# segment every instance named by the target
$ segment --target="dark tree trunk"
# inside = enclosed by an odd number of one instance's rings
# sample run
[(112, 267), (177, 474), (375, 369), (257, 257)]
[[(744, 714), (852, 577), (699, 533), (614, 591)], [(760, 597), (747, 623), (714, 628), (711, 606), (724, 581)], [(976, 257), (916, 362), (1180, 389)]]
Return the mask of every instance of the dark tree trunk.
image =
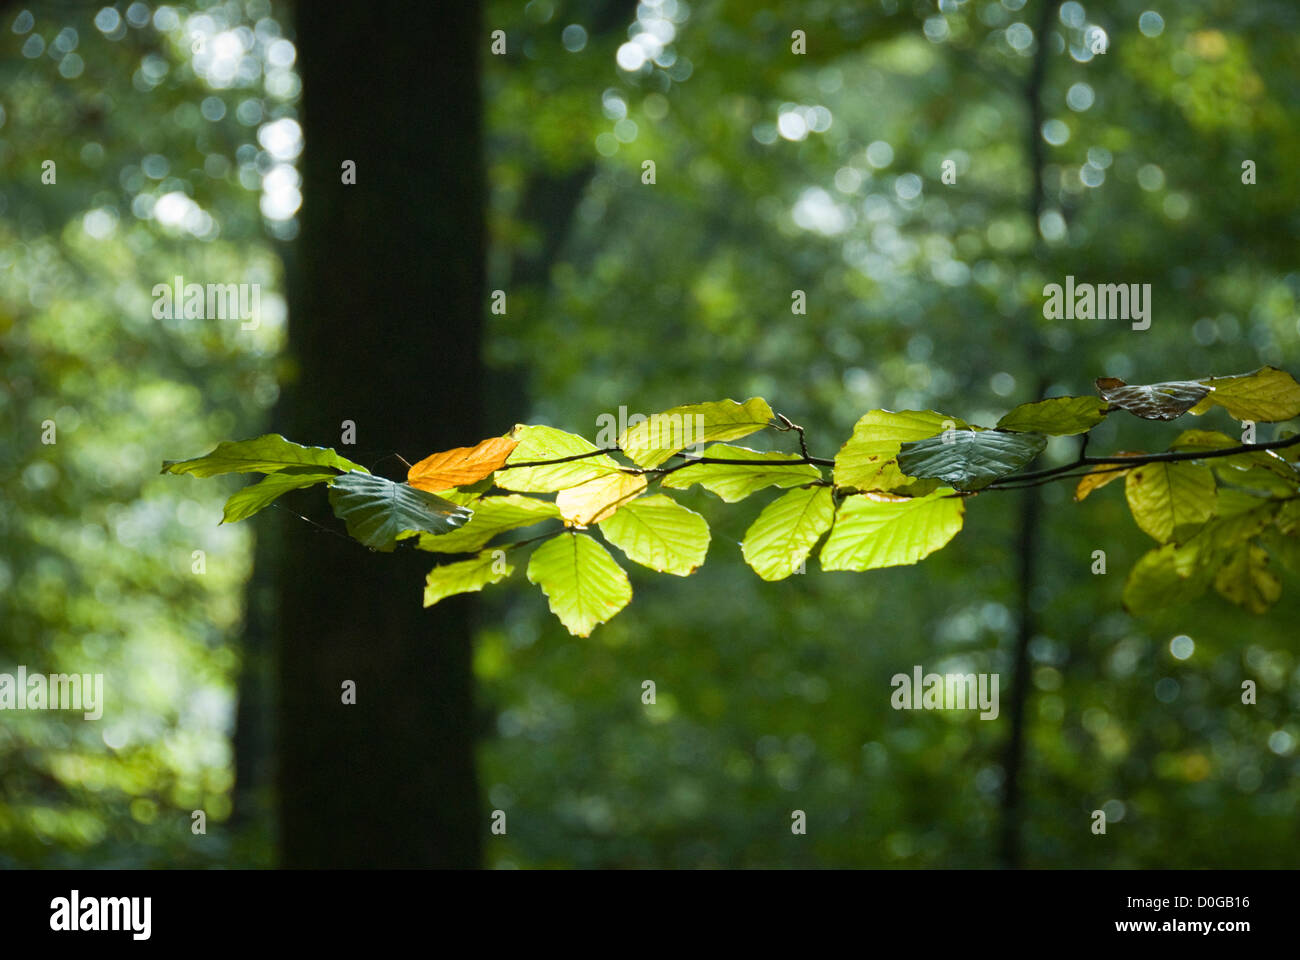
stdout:
[[(1039, 627), (1033, 599), (1039, 582), (1042, 531), (1040, 490), (1031, 487), (1023, 492), (1019, 520), (1018, 548), (1019, 558), (1018, 582), (1019, 620), (1014, 650), (1009, 712), (1010, 733), (1004, 759), (1005, 778), (999, 834), (999, 852), (1002, 865), (1013, 869), (1023, 866), (1023, 825), (1026, 817), (1023, 788), (1028, 718), (1027, 707), (1031, 691), (1029, 647)], [(1039, 227), (1043, 206), (1045, 156), (1041, 134), (1043, 115), (1042, 95), (1046, 74), (1049, 30), (1060, 6), (1058, 0), (1041, 0), (1036, 27), (1037, 46), (1024, 93), (1027, 109), (1026, 145), (1031, 178), (1028, 212), (1034, 238), (1033, 257), (1040, 265), (1048, 262)], [(1020, 336), (1029, 369), (1036, 374), (1036, 388), (1029, 399), (1043, 397), (1051, 380), (1045, 368), (1048, 358), (1033, 320), (1025, 321)]]
[[(372, 0), (336, 11), (300, 3), (297, 28), (304, 136), (302, 229), (290, 270), (290, 352), (296, 364), (278, 423), (298, 442), (339, 446), (343, 420), (356, 423), (356, 444), (339, 452), (397, 479), (405, 470), (391, 452), (411, 458), (482, 439), (480, 329), (485, 300), (479, 55), (485, 42), (476, 1), (441, 4)], [(299, 520), (286, 524), (276, 569), (279, 597), (277, 704), (281, 865), (288, 867), (472, 867), (480, 862), (482, 828), (474, 769), (469, 600), (457, 597), (426, 611), (421, 606), (422, 582), (433, 557), (400, 548), (392, 554), (372, 553), (358, 543), (326, 535)], [(356, 185), (341, 183), (341, 164), (356, 163)], [(342, 704), (342, 684), (356, 683), (356, 705)]]

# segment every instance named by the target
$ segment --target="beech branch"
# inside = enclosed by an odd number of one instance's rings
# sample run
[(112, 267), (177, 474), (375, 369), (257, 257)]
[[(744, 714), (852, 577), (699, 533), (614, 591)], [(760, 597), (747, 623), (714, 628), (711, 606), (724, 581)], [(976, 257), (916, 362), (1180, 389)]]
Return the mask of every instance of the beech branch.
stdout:
[[(1272, 451), (1300, 444), (1300, 434), (1279, 440), (1200, 451), (1174, 451), (1126, 456), (1092, 457), (1082, 453), (1075, 461), (1050, 469), (1001, 477), (991, 483), (984, 489), (1018, 489), (1063, 479), (1077, 478), (1092, 473), (1114, 472), (1153, 463), (1211, 459), (1232, 456), (1259, 451)], [(1082, 473), (1070, 473), (1082, 467), (1105, 466), (1114, 465), (1114, 470), (1089, 470)]]
[[(1300, 434), (1288, 438), (1207, 450), (1175, 451), (1119, 456), (1087, 456), (1090, 433), (1083, 433), (1078, 457), (1069, 463), (1041, 470), (1007, 475), (992, 481), (983, 490), (1013, 490), (1034, 487), (1061, 480), (1077, 479), (1090, 474), (1116, 472), (1155, 463), (1214, 459), (1256, 452), (1268, 452), (1300, 445)], [(808, 465), (834, 467), (835, 460), (811, 455), (807, 446), (804, 428), (780, 414), (775, 414), (780, 424), (773, 427), (778, 430), (798, 432), (801, 456), (786, 460), (752, 460), (696, 456), (680, 452), (671, 455), (681, 461), (666, 467), (637, 467), (620, 465), (619, 470), (629, 474), (661, 477), (691, 465), (759, 466), (763, 467)], [(623, 451), (616, 446), (552, 459), (507, 464), (497, 469), (504, 470), (561, 464)]]

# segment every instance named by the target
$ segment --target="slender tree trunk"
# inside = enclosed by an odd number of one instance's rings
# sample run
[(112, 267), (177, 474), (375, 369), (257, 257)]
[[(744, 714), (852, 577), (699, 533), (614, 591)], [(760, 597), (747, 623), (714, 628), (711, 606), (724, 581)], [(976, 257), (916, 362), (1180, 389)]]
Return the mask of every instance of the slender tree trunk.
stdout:
[[(1018, 625), (1014, 651), (1009, 720), (1011, 729), (1003, 765), (1005, 773), (998, 852), (1004, 866), (1014, 868), (1022, 865), (1023, 781), (1027, 711), (1031, 680), (1028, 648), (1038, 628), (1033, 601), (1039, 578), (1041, 529), (1040, 522), (1041, 492), (1035, 486), (1023, 491), (1019, 518), (1018, 545), (1019, 560)], [(1044, 156), (1041, 130), (1043, 119), (1041, 95), (1046, 72), (1049, 30), (1059, 4), (1054, 0), (1042, 0), (1035, 28), (1036, 48), (1025, 90), (1027, 113), (1026, 147), (1031, 174), (1031, 186), (1027, 212), (1035, 238), (1033, 257), (1040, 262), (1046, 257), (1038, 225), (1043, 209), (1043, 172)], [(1033, 371), (1036, 388), (1030, 399), (1041, 398), (1050, 381), (1043, 368), (1044, 352), (1034, 320), (1026, 320), (1021, 336), (1029, 369)]]
[[(445, 4), (371, 0), (337, 9), (302, 2), (296, 10), (304, 137), (302, 227), (290, 273), (290, 351), (295, 365), (278, 422), (295, 441), (339, 446), (343, 421), (355, 422), (356, 444), (339, 452), (398, 479), (405, 472), (391, 452), (409, 459), (482, 439), (480, 333), (485, 294), (479, 55), (484, 42), (477, 1)], [(288, 867), (470, 867), (480, 863), (481, 828), (474, 762), (469, 599), (456, 598), (422, 610), (421, 585), (433, 558), (404, 549), (382, 555), (294, 520), (279, 545), (278, 710), (281, 864)], [(342, 183), (343, 162), (355, 162), (355, 186)], [(341, 702), (346, 681), (356, 683), (356, 705)]]

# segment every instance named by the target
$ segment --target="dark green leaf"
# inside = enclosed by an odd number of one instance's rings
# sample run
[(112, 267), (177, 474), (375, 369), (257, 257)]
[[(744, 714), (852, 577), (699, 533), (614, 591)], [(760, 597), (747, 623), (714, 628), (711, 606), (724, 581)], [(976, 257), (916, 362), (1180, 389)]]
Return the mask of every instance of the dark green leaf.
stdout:
[(1164, 382), (1148, 385), (1128, 385), (1118, 378), (1098, 378), (1095, 382), (1100, 396), (1115, 407), (1126, 410), (1141, 418), (1157, 420), (1172, 420), (1191, 409), (1210, 392), (1210, 388), (1196, 381), (1178, 381)]
[(943, 435), (903, 444), (898, 459), (899, 469), (908, 476), (941, 480), (959, 490), (969, 491), (981, 489), (996, 478), (1012, 473), (1031, 461), (1044, 449), (1047, 440), (1042, 434), (963, 429), (946, 431)]
[(366, 545), (384, 552), (391, 551), (401, 535), (410, 532), (446, 533), (466, 523), (472, 516), (471, 511), (430, 493), (380, 477), (354, 472), (339, 477), (331, 486), (329, 496), (335, 515), (344, 520), (349, 534)]

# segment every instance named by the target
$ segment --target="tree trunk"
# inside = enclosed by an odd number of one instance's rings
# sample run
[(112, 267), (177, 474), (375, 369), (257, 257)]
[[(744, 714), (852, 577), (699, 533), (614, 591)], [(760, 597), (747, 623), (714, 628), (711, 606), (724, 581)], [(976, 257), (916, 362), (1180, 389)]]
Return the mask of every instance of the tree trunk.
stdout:
[[(1009, 721), (1011, 729), (1004, 758), (1005, 779), (999, 830), (999, 855), (1004, 867), (1015, 868), (1023, 867), (1022, 848), (1024, 813), (1023, 788), (1026, 747), (1027, 708), (1032, 684), (1028, 649), (1039, 627), (1033, 603), (1040, 572), (1039, 556), (1042, 537), (1039, 489), (1032, 487), (1023, 491), (1019, 521), (1018, 546), (1019, 559), (1018, 582), (1019, 618), (1014, 650)], [(1035, 34), (1037, 46), (1025, 90), (1027, 113), (1026, 143), (1031, 179), (1028, 213), (1034, 238), (1033, 257), (1040, 265), (1048, 260), (1039, 226), (1043, 205), (1043, 171), (1045, 160), (1041, 132), (1043, 117), (1042, 92), (1046, 76), (1049, 31), (1060, 5), (1056, 0), (1043, 0), (1039, 8)], [(1047, 357), (1033, 318), (1023, 322), (1019, 338), (1024, 349), (1028, 368), (1036, 374), (1036, 387), (1029, 399), (1042, 397), (1051, 381), (1045, 369)]]
[[(372, 0), (335, 11), (299, 4), (297, 30), (304, 138), (301, 232), (290, 266), (290, 353), (296, 365), (278, 421), (294, 441), (337, 446), (342, 454), (397, 479), (405, 473), (394, 451), (409, 459), (481, 439), (481, 323), (485, 292), (479, 58), (483, 42), (478, 3), (429, 4)], [(434, 558), (404, 548), (382, 555), (293, 519), (275, 553), (279, 598), (277, 705), (281, 865), (287, 867), (477, 867), (482, 828), (473, 760), (470, 600), (461, 596), (422, 610), (421, 583)], [(356, 446), (340, 446), (342, 423), (355, 422)], [(356, 162), (355, 186), (342, 183), (342, 164)], [(356, 705), (341, 702), (345, 681), (356, 682)]]

